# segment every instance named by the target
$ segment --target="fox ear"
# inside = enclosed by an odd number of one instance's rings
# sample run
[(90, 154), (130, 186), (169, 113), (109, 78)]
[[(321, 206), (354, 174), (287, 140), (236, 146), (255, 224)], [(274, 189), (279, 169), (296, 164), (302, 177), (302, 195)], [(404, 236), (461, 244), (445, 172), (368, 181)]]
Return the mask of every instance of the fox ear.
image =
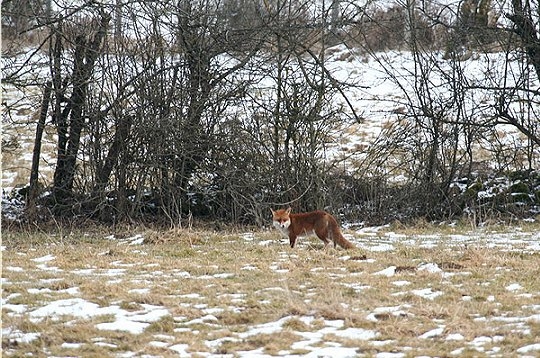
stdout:
[(293, 208), (289, 207), (288, 208), (286, 211), (287, 214), (291, 214), (290, 213), (292, 209)]
[(275, 215), (275, 212), (271, 207), (270, 209), (273, 215), (274, 213)]

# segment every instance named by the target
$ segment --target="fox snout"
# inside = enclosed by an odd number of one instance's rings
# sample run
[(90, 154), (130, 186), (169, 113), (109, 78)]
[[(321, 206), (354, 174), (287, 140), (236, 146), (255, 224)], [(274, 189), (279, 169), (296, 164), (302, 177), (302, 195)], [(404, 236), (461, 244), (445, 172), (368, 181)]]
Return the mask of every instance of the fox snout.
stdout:
[(288, 228), (290, 224), (290, 220), (286, 220), (288, 221), (274, 221), (273, 223), (275, 227), (279, 228), (284, 229)]

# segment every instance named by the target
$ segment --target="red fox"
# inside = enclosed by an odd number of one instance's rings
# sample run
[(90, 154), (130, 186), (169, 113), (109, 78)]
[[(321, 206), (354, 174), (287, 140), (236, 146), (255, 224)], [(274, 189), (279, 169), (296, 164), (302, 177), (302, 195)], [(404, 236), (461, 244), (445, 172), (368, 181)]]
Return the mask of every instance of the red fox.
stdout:
[(335, 248), (338, 245), (346, 249), (351, 249), (355, 247), (351, 242), (344, 238), (336, 220), (332, 215), (324, 211), (314, 211), (305, 213), (291, 214), (291, 207), (287, 209), (271, 210), (273, 215), (273, 225), (281, 232), (283, 236), (289, 238), (291, 248), (294, 248), (297, 237), (315, 233), (319, 239), (323, 241), (326, 248), (332, 240)]

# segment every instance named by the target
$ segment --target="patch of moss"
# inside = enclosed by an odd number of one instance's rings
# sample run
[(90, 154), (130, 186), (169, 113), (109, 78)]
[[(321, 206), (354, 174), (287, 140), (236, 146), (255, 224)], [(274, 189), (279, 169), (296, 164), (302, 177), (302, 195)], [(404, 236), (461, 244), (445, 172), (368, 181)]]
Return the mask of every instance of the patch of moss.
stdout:
[(476, 198), (478, 194), (478, 192), (484, 189), (484, 187), (483, 183), (479, 180), (476, 181), (476, 182), (472, 184), (468, 187), (467, 188), (464, 193), (464, 197), (469, 200), (472, 199)]
[(516, 203), (531, 203), (532, 201), (532, 200), (528, 193), (514, 193), (512, 196), (513, 201)]
[(510, 172), (508, 173), (508, 177), (511, 181), (524, 180), (528, 180), (530, 176), (531, 172), (532, 171), (526, 170), (518, 170), (516, 171)]
[(529, 189), (528, 185), (524, 182), (520, 181), (511, 185), (509, 189), (510, 193), (526, 193), (528, 194), (530, 190)]

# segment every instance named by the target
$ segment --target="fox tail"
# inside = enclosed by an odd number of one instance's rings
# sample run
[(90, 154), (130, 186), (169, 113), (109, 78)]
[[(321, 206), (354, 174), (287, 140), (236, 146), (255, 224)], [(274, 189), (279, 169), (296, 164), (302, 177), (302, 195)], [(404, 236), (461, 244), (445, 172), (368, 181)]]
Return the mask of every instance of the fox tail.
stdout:
[(331, 238), (334, 243), (335, 248), (337, 244), (338, 245), (345, 249), (354, 249), (355, 245), (353, 244), (344, 237), (336, 223), (332, 225), (331, 232)]
[(340, 233), (334, 238), (334, 245), (338, 244), (340, 246), (345, 249), (354, 249), (355, 247), (356, 246), (349, 241)]

